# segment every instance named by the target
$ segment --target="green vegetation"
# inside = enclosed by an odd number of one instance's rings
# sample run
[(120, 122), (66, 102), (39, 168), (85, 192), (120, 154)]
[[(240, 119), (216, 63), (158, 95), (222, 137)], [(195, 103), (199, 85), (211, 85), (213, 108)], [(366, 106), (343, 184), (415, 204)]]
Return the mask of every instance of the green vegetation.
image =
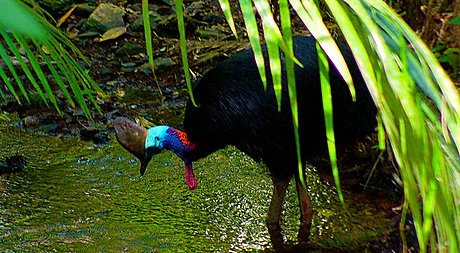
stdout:
[[(61, 90), (70, 106), (75, 107), (75, 100), (88, 118), (92, 113), (88, 107), (86, 100), (90, 100), (98, 111), (99, 110), (94, 97), (96, 91), (101, 91), (97, 85), (82, 68), (74, 58), (76, 56), (82, 59), (86, 60), (77, 48), (56, 28), (45, 19), (46, 13), (31, 0), (24, 0), (28, 5), (16, 0), (5, 0), (0, 2), (0, 9), (11, 10), (3, 13), (0, 18), (0, 37), (3, 41), (0, 45), (0, 54), (1, 64), (6, 66), (9, 72), (5, 72), (4, 68), (0, 65), (0, 76), (8, 90), (20, 104), (21, 103), (20, 95), (30, 104), (29, 95), (25, 87), (25, 83), (19, 78), (19, 74), (14, 65), (18, 63), (21, 69), (25, 74), (35, 90), (48, 107), (51, 103), (59, 111), (59, 104), (51, 87), (55, 85)], [(30, 65), (25, 62), (20, 50), (24, 51)], [(45, 69), (51, 72), (52, 78), (45, 75)], [(41, 12), (36, 13), (29, 5)], [(10, 76), (14, 77), (14, 84), (10, 80)], [(0, 91), (1, 96), (5, 98), (4, 94)], [(20, 94), (16, 93), (19, 87)]]

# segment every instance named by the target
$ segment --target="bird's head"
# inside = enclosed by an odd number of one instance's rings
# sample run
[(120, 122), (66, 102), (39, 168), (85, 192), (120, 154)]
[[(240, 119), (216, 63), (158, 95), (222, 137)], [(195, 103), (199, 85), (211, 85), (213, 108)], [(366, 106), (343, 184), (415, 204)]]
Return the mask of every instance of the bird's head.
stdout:
[(140, 174), (142, 175), (144, 174), (148, 164), (154, 155), (158, 154), (165, 148), (167, 140), (171, 137), (167, 130), (171, 127), (165, 126), (155, 126), (155, 127), (148, 129), (147, 137), (146, 137), (144, 146), (145, 152), (143, 159), (140, 159), (141, 163)]
[(196, 145), (188, 141), (187, 134), (168, 126), (156, 126), (148, 130), (125, 118), (120, 117), (114, 120), (114, 125), (116, 132), (117, 139), (122, 146), (134, 155), (140, 160), (140, 173), (142, 176), (145, 172), (147, 167), (153, 156), (165, 149), (169, 149), (179, 156), (185, 163), (187, 185), (188, 185), (191, 190), (196, 189), (197, 183), (193, 173), (193, 169), (191, 161), (187, 157), (188, 153), (196, 147)]

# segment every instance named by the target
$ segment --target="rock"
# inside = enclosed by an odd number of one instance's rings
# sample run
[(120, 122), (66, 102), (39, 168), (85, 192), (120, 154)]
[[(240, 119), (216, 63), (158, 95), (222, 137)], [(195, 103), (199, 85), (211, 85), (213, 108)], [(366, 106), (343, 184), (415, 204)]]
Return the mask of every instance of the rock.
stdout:
[(26, 158), (20, 155), (15, 155), (6, 158), (5, 161), (0, 161), (0, 174), (10, 173), (22, 171), (22, 169), (26, 167), (27, 163)]
[[(128, 9), (132, 10), (134, 12), (142, 13), (142, 4), (140, 3), (135, 3), (133, 4), (129, 4), (125, 7)], [(148, 8), (149, 12), (152, 12), (156, 13), (159, 8), (158, 5), (153, 4), (149, 4)]]
[(37, 116), (31, 115), (33, 116), (28, 116), (23, 119), (24, 126), (29, 127), (35, 127), (39, 125), (40, 124), (40, 120)]
[(55, 124), (45, 124), (47, 125), (42, 125), (38, 127), (39, 131), (43, 132), (44, 133), (52, 135), (56, 135), (60, 126), (61, 125)]
[(80, 136), (82, 140), (87, 141), (93, 141), (94, 144), (105, 144), (109, 142), (110, 140), (106, 131), (101, 131), (101, 130), (94, 127), (89, 127), (80, 130)]
[(121, 71), (127, 73), (133, 72), (135, 69), (136, 63), (132, 62), (127, 62), (129, 63), (122, 63), (122, 66)]
[[(157, 58), (155, 59), (154, 60), (154, 65), (156, 73), (159, 73), (164, 71), (175, 65), (175, 62), (170, 58)], [(137, 68), (137, 69), (147, 75), (153, 74), (148, 63), (146, 63)]]
[(212, 23), (223, 24), (227, 21), (224, 20), (226, 19), (222, 17), (211, 13), (207, 13), (203, 15), (202, 20), (206, 22)]
[[(149, 17), (151, 29), (157, 29), (158, 23), (160, 22), (164, 19), (161, 15), (151, 12), (149, 13)], [(138, 15), (134, 22), (130, 24), (130, 26), (131, 30), (136, 31), (143, 31), (144, 24), (142, 15)]]
[(175, 62), (170, 58), (156, 58), (154, 61), (155, 70), (159, 72), (161, 72), (166, 70), (175, 64)]
[(110, 4), (100, 4), (89, 17), (83, 28), (85, 32), (96, 31), (100, 33), (103, 33), (110, 29), (118, 27), (124, 27), (125, 25), (123, 19), (123, 17), (125, 14), (124, 10), (117, 6)]
[(83, 5), (80, 5), (75, 9), (73, 13), (80, 16), (87, 17), (92, 13), (93, 13), (96, 8), (95, 6), (91, 6), (87, 4)]
[(137, 43), (125, 43), (115, 51), (116, 55), (121, 56), (130, 56), (139, 54), (147, 52), (146, 51), (146, 49), (139, 44)]

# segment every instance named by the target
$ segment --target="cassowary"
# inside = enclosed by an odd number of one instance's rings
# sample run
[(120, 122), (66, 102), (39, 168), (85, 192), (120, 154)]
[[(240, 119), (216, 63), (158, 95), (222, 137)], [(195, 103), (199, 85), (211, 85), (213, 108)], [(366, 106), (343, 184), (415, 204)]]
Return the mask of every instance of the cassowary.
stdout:
[[(165, 126), (157, 126), (147, 130), (124, 118), (117, 118), (114, 123), (119, 142), (128, 150), (141, 160), (141, 174), (143, 174), (152, 156), (165, 149), (173, 151), (184, 161), (186, 181), (191, 191), (198, 186), (193, 171), (192, 162), (209, 155), (216, 151), (229, 145), (233, 145), (255, 160), (263, 162), (268, 168), (272, 178), (274, 189), (266, 221), (273, 247), (279, 249), (285, 247), (280, 226), (280, 218), (285, 195), (290, 179), (295, 177), (300, 207), (300, 228), (298, 237), (300, 245), (307, 243), (312, 221), (313, 210), (306, 188), (300, 181), (297, 163), (293, 126), (284, 68), (283, 76), (281, 110), (279, 112), (271, 81), (270, 74), (266, 74), (270, 88), (264, 89), (254, 58), (253, 51), (249, 49), (240, 52), (209, 70), (194, 87), (193, 91), (198, 108), (188, 101), (185, 112), (184, 131)], [(294, 37), (294, 54), (304, 67), (295, 66), (295, 73), (299, 112), (299, 132), (301, 144), (301, 162), (305, 165), (308, 160), (327, 155), (326, 137), (315, 41), (313, 37)], [(356, 101), (353, 102), (347, 86), (335, 68), (331, 68), (330, 76), (333, 104), (333, 116), (336, 139), (336, 146), (340, 149), (371, 133), (375, 126), (376, 109), (349, 50), (343, 45), (339, 45), (348, 65), (353, 78), (356, 90)], [(266, 46), (262, 47), (267, 62)]]

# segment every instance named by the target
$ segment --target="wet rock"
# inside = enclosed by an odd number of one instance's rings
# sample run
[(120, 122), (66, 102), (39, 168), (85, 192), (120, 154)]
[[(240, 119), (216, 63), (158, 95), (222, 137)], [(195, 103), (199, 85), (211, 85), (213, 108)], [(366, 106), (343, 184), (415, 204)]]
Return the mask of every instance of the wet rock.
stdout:
[(16, 155), (8, 157), (3, 161), (0, 161), (0, 174), (10, 173), (22, 171), (22, 169), (26, 167), (27, 163), (26, 158), (20, 155)]
[(139, 44), (135, 43), (125, 43), (115, 51), (116, 55), (120, 56), (122, 55), (127, 56), (139, 54), (147, 52), (146, 51), (146, 49)]
[(157, 58), (154, 60), (155, 70), (161, 72), (162, 72), (168, 69), (176, 63), (170, 58)]
[[(159, 22), (160, 22), (165, 19), (160, 15), (156, 13), (150, 12), (149, 14), (149, 18), (151, 29), (157, 29)], [(133, 23), (130, 24), (130, 26), (131, 30), (136, 31), (143, 31), (144, 27), (144, 24), (142, 15), (138, 15)]]
[(103, 33), (110, 29), (118, 27), (124, 27), (125, 25), (123, 19), (125, 13), (123, 9), (117, 6), (110, 4), (100, 4), (89, 17), (83, 28), (85, 32), (96, 31), (100, 33)]
[[(167, 70), (171, 67), (175, 65), (175, 62), (170, 58), (155, 58), (154, 61), (155, 72), (158, 73), (163, 72)], [(138, 66), (138, 70), (142, 72), (147, 75), (153, 74), (152, 73), (151, 69), (148, 63), (146, 63), (139, 67)]]
[(79, 5), (74, 11), (73, 13), (80, 16), (87, 17), (93, 13), (96, 8), (95, 6), (85, 5)]
[(216, 15), (211, 13), (207, 13), (203, 15), (202, 20), (206, 22), (220, 24), (222, 24), (226, 22), (225, 20), (226, 19), (221, 16)]
[(52, 135), (56, 135), (60, 127), (60, 125), (56, 124), (45, 124), (47, 125), (42, 125), (38, 127), (39, 131), (40, 131), (44, 133)]
[(23, 119), (24, 126), (29, 127), (35, 127), (39, 125), (40, 123), (40, 118), (39, 120), (38, 116), (32, 115), (30, 116), (28, 116)]
[(122, 63), (122, 66), (121, 71), (125, 73), (129, 73), (134, 71), (135, 69), (136, 63), (132, 62), (127, 62), (129, 63)]
[(105, 144), (109, 142), (110, 140), (106, 131), (101, 131), (100, 129), (93, 127), (89, 127), (80, 130), (80, 138), (85, 141), (91, 141), (95, 144)]

